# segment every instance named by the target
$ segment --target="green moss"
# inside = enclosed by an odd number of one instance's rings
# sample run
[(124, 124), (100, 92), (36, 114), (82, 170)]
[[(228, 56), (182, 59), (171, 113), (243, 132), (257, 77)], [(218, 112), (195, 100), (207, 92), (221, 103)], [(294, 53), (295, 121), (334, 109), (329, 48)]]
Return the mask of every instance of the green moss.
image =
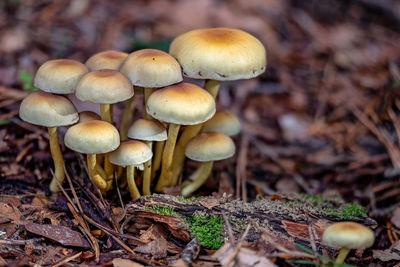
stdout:
[(175, 210), (174, 212), (174, 207), (162, 206), (156, 206), (158, 205), (150, 207), (145, 207), (145, 210), (148, 211), (153, 211), (158, 214), (163, 215), (167, 215), (171, 216), (176, 214)]
[(367, 216), (366, 209), (363, 207), (357, 204), (349, 203), (350, 204), (346, 204), (344, 207), (337, 209), (327, 209), (326, 211), (330, 216), (337, 217), (347, 220), (352, 219), (362, 218), (366, 218)]
[(176, 198), (179, 202), (187, 204), (190, 204), (197, 201), (207, 198), (208, 197), (202, 196), (198, 197), (194, 197), (186, 198), (182, 196), (177, 196)]
[(187, 219), (190, 229), (194, 234), (197, 239), (203, 247), (211, 249), (217, 249), (221, 247), (224, 243), (224, 232), (225, 234), (224, 226), (224, 222), (222, 216), (208, 215), (194, 214)]

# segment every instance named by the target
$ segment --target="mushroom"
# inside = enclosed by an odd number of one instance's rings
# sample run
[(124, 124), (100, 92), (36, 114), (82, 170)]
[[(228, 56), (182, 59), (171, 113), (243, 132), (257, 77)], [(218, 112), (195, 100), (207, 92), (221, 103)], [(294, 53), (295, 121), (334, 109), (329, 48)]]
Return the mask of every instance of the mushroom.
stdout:
[(99, 120), (90, 121), (79, 123), (69, 128), (66, 133), (64, 139), (65, 145), (69, 148), (80, 153), (87, 154), (87, 163), (90, 176), (91, 175), (94, 182), (99, 189), (103, 191), (108, 188), (104, 171), (96, 162), (96, 154), (104, 154), (113, 151), (118, 148), (120, 141), (118, 130), (111, 124), (107, 122)]
[(34, 86), (35, 86), (44, 91), (57, 94), (67, 94), (74, 93), (78, 82), (83, 75), (88, 72), (88, 68), (83, 64), (79, 62), (74, 60), (64, 59), (58, 59), (56, 60), (50, 60), (41, 65), (36, 74), (34, 78)]
[(55, 167), (55, 178), (53, 178), (50, 184), (50, 188), (51, 192), (57, 192), (59, 189), (56, 179), (62, 184), (65, 178), (63, 157), (60, 148), (57, 127), (70, 125), (76, 123), (79, 118), (78, 114), (73, 104), (65, 97), (59, 95), (55, 95), (46, 92), (38, 91), (30, 94), (23, 100), (20, 106), (19, 115), (21, 119), (30, 123), (37, 125), (48, 127), (50, 149)]
[(84, 122), (95, 120), (101, 120), (101, 117), (96, 113), (92, 111), (83, 111), (79, 113), (79, 123)]
[[(263, 73), (266, 68), (266, 52), (262, 43), (256, 38), (250, 34), (237, 29), (227, 28), (208, 28), (206, 29), (199, 29), (190, 31), (175, 38), (171, 44), (169, 52), (172, 56), (176, 58), (182, 67), (184, 76), (196, 79), (206, 79), (205, 88), (208, 91), (216, 98), (219, 89), (220, 81), (228, 81), (253, 78)], [(177, 143), (174, 158), (177, 167), (181, 169), (185, 158), (184, 154), (185, 148), (190, 139), (197, 135), (200, 132), (202, 125), (195, 125), (186, 128)]]
[[(167, 133), (166, 129), (163, 124), (157, 121), (153, 120), (144, 119), (136, 120), (128, 130), (128, 137), (134, 139), (145, 141), (148, 146), (152, 151), (153, 140), (158, 142), (167, 140)], [(151, 160), (148, 160), (144, 165), (143, 182), (143, 186), (142, 190), (144, 195), (150, 195), (151, 193), (150, 189), (152, 169)], [(161, 152), (160, 154), (159, 158), (161, 156)]]
[(103, 51), (95, 54), (90, 57), (86, 62), (85, 64), (88, 68), (90, 71), (106, 69), (119, 70), (120, 67), (122, 63), (126, 58), (128, 54), (123, 52), (112, 50), (106, 50), (108, 51)]
[[(231, 112), (227, 110), (217, 111), (213, 117), (209, 120), (204, 123), (201, 132), (219, 132), (231, 136), (235, 135), (239, 133), (241, 129), (241, 125), (240, 121), (236, 115)], [(177, 184), (179, 176), (183, 168), (183, 164), (177, 165), (173, 169), (172, 177), (173, 185)]]
[(211, 172), (214, 161), (226, 159), (233, 156), (235, 152), (235, 146), (231, 138), (224, 134), (215, 132), (208, 132), (206, 133), (202, 133), (191, 140), (186, 147), (185, 153), (187, 157), (193, 160), (201, 162), (201, 164), (197, 170), (189, 177), (189, 181), (187, 181), (182, 184), (182, 195), (187, 196), (197, 190), (208, 178)]
[(156, 186), (156, 190), (160, 191), (163, 187), (171, 185), (172, 172), (171, 167), (174, 149), (180, 125), (192, 125), (202, 123), (212, 117), (215, 113), (215, 102), (212, 96), (205, 90), (193, 84), (181, 82), (177, 84), (171, 85), (155, 91), (149, 98), (146, 107), (149, 114), (158, 120), (169, 123), (168, 136), (163, 152), (161, 176)]
[(326, 228), (323, 234), (323, 242), (329, 245), (341, 247), (341, 249), (337, 257), (335, 262), (338, 264), (342, 264), (347, 256), (351, 249), (362, 249), (370, 247), (373, 245), (375, 239), (374, 234), (372, 230), (358, 223), (352, 222), (338, 222), (340, 223), (335, 223)]
[(110, 160), (113, 164), (124, 167), (127, 167), (127, 175), (128, 187), (131, 195), (134, 200), (140, 198), (140, 194), (135, 182), (134, 177), (134, 170), (135, 166), (140, 165), (152, 159), (152, 152), (150, 148), (144, 143), (140, 141), (134, 140), (130, 140), (122, 142), (119, 148), (110, 154)]
[[(145, 106), (148, 98), (155, 88), (163, 87), (181, 82), (182, 80), (181, 68), (178, 62), (169, 54), (159, 50), (153, 49), (142, 49), (144, 50), (139, 50), (132, 53), (128, 56), (122, 65), (120, 71), (128, 77), (134, 86), (144, 88), (144, 106)], [(122, 137), (126, 137), (127, 130), (131, 121), (128, 121), (123, 121), (121, 128), (121, 133)], [(152, 118), (146, 112), (145, 117), (149, 119)]]

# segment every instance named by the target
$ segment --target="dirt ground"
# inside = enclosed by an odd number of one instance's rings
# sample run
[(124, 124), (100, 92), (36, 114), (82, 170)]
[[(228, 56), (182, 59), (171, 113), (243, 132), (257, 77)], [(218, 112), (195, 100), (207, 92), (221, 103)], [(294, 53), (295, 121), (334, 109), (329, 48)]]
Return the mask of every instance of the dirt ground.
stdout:
[[(335, 250), (319, 243), (318, 226), (345, 218), (316, 211), (310, 207), (320, 205), (306, 196), (340, 197), (339, 202), (328, 202), (336, 209), (350, 202), (365, 207), (366, 217), (359, 221), (373, 228), (376, 240), (372, 249), (352, 251), (347, 262), (359, 266), (400, 266), (400, 146), (400, 2), (393, 0), (335, 0), (311, 1), (289, 0), (176, 0), (172, 1), (42, 0), (0, 1), (0, 265), (19, 266), (23, 265), (72, 266), (82, 264), (112, 266), (172, 265), (215, 266), (303, 266), (311, 263), (329, 266), (327, 259), (335, 256)], [(85, 62), (90, 55), (103, 50), (112, 49), (128, 52), (144, 48), (154, 48), (167, 51), (173, 37), (192, 29), (219, 26), (240, 28), (259, 38), (266, 48), (268, 61), (267, 71), (256, 79), (223, 83), (217, 103), (218, 109), (230, 109), (242, 120), (242, 133), (235, 137), (236, 157), (215, 164), (212, 177), (194, 196), (213, 196), (206, 202), (184, 203), (156, 198), (145, 199), (132, 203), (125, 189), (101, 197), (87, 180), (84, 157), (63, 147), (66, 169), (71, 179), (64, 186), (65, 192), (51, 197), (48, 187), (53, 168), (46, 129), (23, 122), (18, 116), (19, 102), (33, 90), (32, 79), (39, 66), (49, 59), (68, 58)], [(236, 216), (227, 203), (241, 197), (240, 205), (249, 215), (238, 233), (226, 230), (227, 244), (220, 249), (207, 247), (193, 239), (194, 218), (200, 209), (212, 217), (216, 211), (223, 225), (236, 223), (226, 216)], [(253, 207), (248, 211), (246, 203), (261, 199), (310, 205), (305, 217), (298, 217), (303, 211), (288, 209), (274, 220), (269, 211)], [(307, 225), (317, 228), (315, 238), (288, 231), (290, 222), (311, 232)], [(97, 106), (75, 101), (77, 109), (99, 111)], [(196, 164), (190, 161), (185, 165), (183, 178), (193, 172)], [(141, 96), (137, 96), (135, 118), (142, 117)], [(271, 237), (276, 225), (283, 233), (277, 240)], [(114, 109), (117, 119), (122, 113), (122, 104)], [(251, 213), (263, 215), (254, 222)], [(165, 204), (173, 209), (160, 209)], [(67, 129), (60, 128), (61, 137)], [(188, 216), (183, 223), (179, 218)], [(202, 81), (190, 81), (202, 85)]]

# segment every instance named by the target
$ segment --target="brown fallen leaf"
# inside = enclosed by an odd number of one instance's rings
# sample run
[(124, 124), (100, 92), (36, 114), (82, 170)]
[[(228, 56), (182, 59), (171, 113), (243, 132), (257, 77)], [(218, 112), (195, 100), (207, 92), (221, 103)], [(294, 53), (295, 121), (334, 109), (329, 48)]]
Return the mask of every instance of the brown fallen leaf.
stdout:
[(199, 201), (199, 205), (200, 204), (208, 209), (212, 209), (212, 208), (217, 206), (221, 204), (220, 203), (217, 199), (213, 198), (206, 198), (208, 199), (203, 199)]
[(112, 263), (114, 267), (143, 267), (144, 265), (137, 263), (127, 259), (117, 258), (116, 258), (112, 260)]
[(392, 218), (391, 216), (391, 221), (393, 224), (394, 225), (398, 228), (400, 228), (400, 206), (396, 208), (394, 212)]
[(400, 253), (399, 255), (400, 247), (400, 241), (397, 241), (391, 248), (384, 250), (373, 250), (373, 256), (376, 260), (377, 259), (384, 261), (400, 260)]
[(41, 225), (41, 224), (30, 223), (25, 225), (25, 228), (28, 232), (45, 237), (51, 240), (64, 246), (69, 246), (85, 248), (90, 248), (88, 242), (83, 238), (79, 232), (75, 231), (63, 226), (54, 225), (46, 224)]

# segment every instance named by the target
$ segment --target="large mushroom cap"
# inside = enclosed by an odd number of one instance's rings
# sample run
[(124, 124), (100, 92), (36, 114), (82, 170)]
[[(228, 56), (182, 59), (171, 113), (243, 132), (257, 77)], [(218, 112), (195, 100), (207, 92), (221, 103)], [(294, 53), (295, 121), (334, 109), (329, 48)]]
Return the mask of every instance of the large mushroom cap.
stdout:
[(241, 129), (241, 124), (239, 118), (231, 112), (227, 110), (222, 110), (224, 111), (217, 111), (213, 117), (209, 120), (204, 123), (202, 130), (202, 132), (218, 132), (226, 134), (226, 135), (231, 136), (235, 135), (239, 133)]
[(210, 28), (204, 29), (193, 30), (176, 37), (171, 44), (169, 53), (177, 59), (183, 69), (184, 76), (197, 79), (230, 80), (247, 79), (258, 76), (266, 70), (266, 52), (264, 47), (258, 39), (251, 35), (241, 30), (228, 28)]
[(88, 72), (88, 68), (83, 64), (79, 62), (74, 60), (64, 59), (59, 59), (55, 60), (50, 60), (44, 63), (38, 70), (35, 76), (33, 85), (44, 91), (53, 93), (58, 94), (65, 94), (74, 93), (77, 84), (79, 80), (84, 74)]
[(114, 126), (107, 122), (98, 120), (94, 120), (86, 122), (80, 123), (73, 126), (68, 129), (65, 135), (64, 141), (66, 146), (71, 149), (78, 152), (88, 154), (97, 154), (106, 153), (117, 149), (120, 143), (120, 139), (119, 134), (117, 130)]
[(65, 126), (73, 124), (77, 122), (79, 118), (78, 114), (73, 104), (65, 97), (41, 91), (37, 91), (30, 94), (23, 100), (20, 106), (19, 115), (21, 119), (30, 123), (41, 126), (52, 127)]
[(134, 140), (131, 140), (122, 142), (118, 149), (112, 152), (109, 157), (110, 162), (116, 165), (124, 167), (134, 165), (138, 165), (146, 162), (152, 158), (152, 152), (150, 148), (144, 143), (140, 141)]
[(106, 69), (119, 70), (120, 67), (122, 63), (126, 58), (128, 54), (123, 52), (112, 50), (108, 50), (106, 51), (100, 52), (93, 55), (87, 60), (85, 64), (91, 71), (96, 70)]
[(113, 70), (98, 70), (87, 73), (83, 76), (79, 82), (76, 89), (75, 93), (78, 99), (95, 103), (106, 104), (111, 104), (119, 102), (126, 100), (130, 98), (134, 95), (133, 87), (128, 78), (121, 73), (117, 71)]
[(329, 245), (347, 248), (350, 249), (359, 249), (371, 247), (373, 245), (375, 237), (373, 231), (366, 227), (358, 223), (352, 222), (338, 222), (340, 223), (335, 223), (326, 228), (323, 234), (323, 242)]
[(139, 50), (132, 53), (128, 56), (122, 65), (120, 71), (130, 79), (133, 85), (144, 87), (157, 88), (166, 86), (177, 83), (182, 81), (181, 67), (177, 61), (170, 55), (162, 51), (154, 49), (142, 49), (144, 50)]
[(233, 156), (235, 152), (235, 146), (231, 138), (224, 134), (215, 132), (206, 132), (208, 133), (203, 133), (191, 139), (188, 144), (185, 151), (185, 155), (189, 158), (193, 160), (202, 162), (222, 160)]
[(215, 113), (215, 102), (212, 96), (205, 90), (193, 84), (183, 83), (184, 82), (172, 85), (157, 90), (152, 94), (150, 96), (147, 102), (147, 112), (153, 117), (161, 121), (183, 125), (193, 125), (201, 123), (211, 118)]
[(128, 130), (128, 134), (126, 135), (130, 138), (139, 140), (150, 141), (163, 141), (167, 139), (167, 133), (166, 129), (163, 124), (159, 122), (154, 120), (144, 119), (140, 119), (136, 121), (132, 124), (132, 125)]

